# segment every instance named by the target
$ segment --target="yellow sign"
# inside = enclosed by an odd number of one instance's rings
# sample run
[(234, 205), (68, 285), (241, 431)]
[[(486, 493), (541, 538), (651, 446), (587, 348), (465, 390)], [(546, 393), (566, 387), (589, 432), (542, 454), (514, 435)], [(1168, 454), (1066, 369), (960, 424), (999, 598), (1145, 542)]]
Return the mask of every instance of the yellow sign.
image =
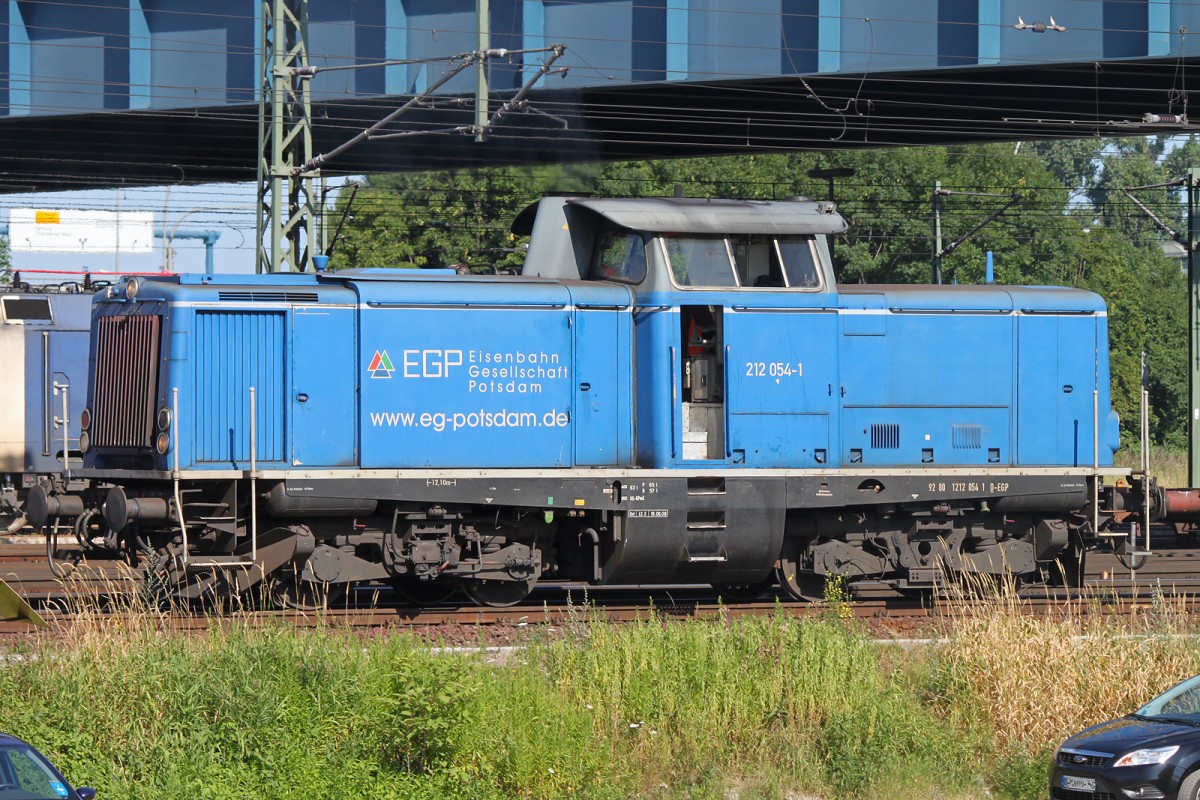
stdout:
[(35, 215), (35, 224), (60, 224), (61, 220), (61, 215), (59, 211), (51, 210), (36, 210)]
[(4, 581), (0, 579), (0, 619), (7, 620), (25, 620), (35, 625), (47, 627), (47, 623), (36, 613), (28, 603), (24, 600)]

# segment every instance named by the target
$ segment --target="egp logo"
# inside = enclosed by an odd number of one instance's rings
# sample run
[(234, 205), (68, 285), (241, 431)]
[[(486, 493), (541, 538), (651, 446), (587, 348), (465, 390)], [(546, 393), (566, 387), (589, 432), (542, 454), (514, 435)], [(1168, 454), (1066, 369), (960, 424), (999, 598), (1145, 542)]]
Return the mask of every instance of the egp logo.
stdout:
[(388, 355), (386, 350), (376, 350), (368, 367), (368, 370), (372, 379), (382, 379), (391, 378), (394, 371), (394, 367)]
[(403, 350), (402, 370), (403, 378), (438, 378), (449, 377), (451, 368), (463, 365), (463, 350), (422, 349)]

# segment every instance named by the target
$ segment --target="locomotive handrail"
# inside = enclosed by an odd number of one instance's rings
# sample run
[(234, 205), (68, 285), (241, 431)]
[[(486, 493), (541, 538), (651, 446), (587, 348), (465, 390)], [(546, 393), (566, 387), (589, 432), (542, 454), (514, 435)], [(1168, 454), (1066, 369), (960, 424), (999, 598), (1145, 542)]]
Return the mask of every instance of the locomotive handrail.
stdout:
[(50, 456), (52, 434), (51, 429), (51, 381), (49, 331), (42, 331), (43, 383), (43, 456)]
[(250, 463), (251, 467), (250, 482), (250, 507), (251, 523), (250, 527), (251, 547), (250, 562), (252, 566), (257, 560), (257, 494), (256, 490), (257, 476), (257, 462), (256, 458), (257, 440), (256, 413), (256, 390), (254, 386), (249, 386), (250, 438)]
[[(257, 566), (257, 492), (256, 485), (258, 476), (256, 455), (257, 443), (256, 418), (256, 389), (252, 386), (248, 388), (249, 396), (250, 468), (249, 472), (250, 488), (250, 538), (251, 548), (249, 560), (217, 561), (213, 560), (202, 562), (188, 560), (188, 551), (186, 526), (183, 527), (183, 540), (184, 544), (183, 563), (197, 567), (218, 568), (245, 568), (249, 570)], [(182, 524), (182, 506), (180, 505), (180, 519)]]
[[(995, 315), (1011, 315), (1019, 311), (1011, 308), (989, 309), (955, 309), (933, 308), (919, 308), (894, 306), (887, 308), (891, 313), (899, 313), (937, 315), (961, 315), (965, 314), (976, 315), (990, 314)], [(1043, 312), (1020, 310), (1020, 313), (1047, 313), (1056, 315), (1060, 313), (1080, 313), (1078, 312), (1059, 312), (1055, 311)], [(1089, 314), (1093, 312), (1082, 312)]]
[(557, 302), (549, 303), (545, 302), (515, 303), (492, 303), (475, 301), (456, 303), (450, 302), (428, 303), (367, 301), (366, 306), (373, 308), (403, 308), (426, 309), (453, 309), (477, 307), (481, 308), (507, 310), (521, 310), (542, 308), (555, 310), (566, 308), (568, 304), (564, 302)]
[(179, 442), (183, 439), (180, 435), (180, 420), (178, 410), (178, 387), (172, 387), (172, 413), (171, 425), (175, 439), (172, 446), (173, 476), (172, 474), (173, 494), (177, 520), (180, 526), (183, 544), (183, 562), (186, 566), (189, 552), (187, 526), (183, 513), (179, 459)]
[(731, 438), (731, 389), (729, 369), (731, 354), (731, 346), (725, 345), (725, 357), (723, 365), (723, 378), (724, 394), (723, 401), (724, 423), (725, 457), (729, 459), (732, 455)]
[(1093, 532), (1099, 534), (1099, 480), (1096, 473), (1099, 467), (1099, 389), (1093, 389), (1093, 474), (1091, 478), (1092, 492)]
[(675, 442), (676, 438), (676, 406), (678, 402), (678, 392), (676, 370), (676, 348), (672, 345), (669, 349), (670, 379), (671, 383), (670, 426), (671, 455), (674, 459), (677, 455), (677, 450)]
[[(54, 395), (62, 394), (63, 414), (61, 421), (63, 429), (63, 462), (64, 474), (68, 481), (70, 480), (69, 441), (69, 384), (60, 384), (55, 380), (52, 385)], [(60, 421), (57, 417), (54, 422)]]
[(743, 305), (742, 304), (730, 306), (730, 309), (736, 312), (744, 312), (748, 311), (759, 312), (785, 312), (790, 314), (805, 313), (835, 313), (844, 310), (836, 306), (792, 307), (764, 306)]

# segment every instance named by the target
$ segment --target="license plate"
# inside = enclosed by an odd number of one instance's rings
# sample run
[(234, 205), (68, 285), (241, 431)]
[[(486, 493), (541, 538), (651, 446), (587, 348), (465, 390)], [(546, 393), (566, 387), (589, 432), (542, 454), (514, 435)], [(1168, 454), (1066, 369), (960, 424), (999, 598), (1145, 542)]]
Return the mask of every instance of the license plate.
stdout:
[(1078, 791), (1094, 792), (1096, 788), (1096, 780), (1093, 778), (1086, 778), (1067, 775), (1061, 775), (1061, 788)]

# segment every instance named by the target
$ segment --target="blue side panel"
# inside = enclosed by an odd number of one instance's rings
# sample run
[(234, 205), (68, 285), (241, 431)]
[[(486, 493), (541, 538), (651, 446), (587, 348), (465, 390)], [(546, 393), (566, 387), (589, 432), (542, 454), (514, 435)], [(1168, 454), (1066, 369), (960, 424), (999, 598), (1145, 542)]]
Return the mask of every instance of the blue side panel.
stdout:
[(1020, 319), (1018, 338), (1020, 370), (1018, 377), (1017, 423), (1018, 463), (1024, 465), (1053, 463), (1058, 445), (1055, 424), (1058, 405), (1049, 398), (1055, 398), (1059, 389), (1057, 369), (1058, 337), (1058, 318), (1051, 316), (1027, 316)]
[(993, 465), (1006, 462), (1011, 432), (1009, 408), (964, 407), (958, 408), (930, 407), (849, 407), (844, 410), (843, 459), (851, 466), (864, 464), (893, 466), (921, 464), (962, 465)]
[(919, 305), (915, 296), (885, 299), (884, 295), (862, 294), (844, 296), (842, 355), (843, 436), (840, 451), (843, 464), (850, 466), (920, 464), (992, 465), (1012, 463), (1012, 433), (1014, 316), (1001, 308), (1010, 302), (1005, 292), (993, 292), (990, 313), (941, 313), (933, 302), (928, 310), (912, 311), (895, 310), (897, 304)]
[[(24, 362), (22, 376), (11, 378), (24, 388), (24, 430), (20, 434), (24, 442), (24, 461), (21, 468), (34, 472), (56, 472), (61, 470), (64, 430), (54, 425), (53, 420), (63, 415), (62, 395), (54, 396), (54, 383), (68, 386), (68, 428), (66, 432), (69, 449), (74, 452), (78, 447), (79, 415), (87, 401), (90, 294), (48, 294), (37, 297), (49, 305), (51, 320), (27, 319), (21, 322), (8, 321), (2, 326), (3, 337), (23, 337)], [(72, 466), (77, 468), (82, 464), (77, 457)], [(4, 431), (7, 438), (18, 431)], [(3, 413), (5, 422), (11, 418)]]
[[(250, 467), (250, 387), (255, 388), (257, 462), (260, 467), (272, 463), (280, 467), (284, 459), (285, 367), (283, 348), (286, 313), (281, 311), (197, 311), (195, 319), (195, 346), (194, 405), (190, 420), (180, 420), (181, 431), (195, 430), (195, 461), (243, 469)], [(181, 387), (181, 405), (189, 393), (186, 387)]]
[[(1072, 465), (1090, 465), (1094, 459), (1093, 392), (1097, 387), (1097, 317), (1026, 314), (1019, 319), (1020, 367), (1018, 377), (1018, 463), (1025, 465), (1051, 464)], [(1100, 464), (1111, 463), (1111, 430), (1101, 427)], [(1107, 390), (1105, 386), (1100, 408), (1107, 409)]]
[[(1054, 463), (1076, 466), (1092, 464), (1094, 455), (1096, 434), (1093, 423), (1095, 409), (1093, 394), (1097, 386), (1096, 317), (1090, 316), (1064, 316), (1059, 318), (1058, 382), (1057, 391), (1059, 416), (1056, 425), (1059, 435), (1059, 446)], [(1105, 446), (1100, 441), (1099, 449), (1102, 454)]]
[[(88, 313), (85, 296), (75, 296), (70, 304), (54, 303), (56, 319), (53, 326), (24, 322), (25, 350), (24, 378), (25, 394), (25, 469), (35, 472), (56, 472), (62, 470), (63, 428), (54, 424), (53, 419), (63, 416), (62, 395), (54, 395), (54, 385), (67, 386), (68, 420), (67, 442), (71, 451), (78, 449), (79, 415), (86, 403), (89, 335), (87, 331), (62, 329), (70, 325), (79, 326)], [(72, 322), (67, 313), (77, 310), (77, 315)], [(77, 468), (82, 464), (77, 457), (72, 467)]]
[(355, 362), (343, 356), (347, 344), (355, 341), (355, 310), (350, 308), (296, 307), (292, 311), (290, 390), (291, 426), (291, 465), (353, 466), (357, 459), (355, 413), (357, 401)]
[(358, 373), (361, 381), (361, 445), (363, 467), (570, 467), (573, 449), (572, 412), (575, 387), (570, 313), (565, 290), (557, 286), (563, 297), (561, 304), (511, 308), (489, 308), (485, 305), (431, 308), (408, 306), (363, 308)]
[(598, 466), (628, 463), (629, 433), (622, 434), (629, 426), (628, 403), (622, 410), (622, 376), (629, 374), (631, 368), (629, 347), (619, 348), (620, 334), (621, 327), (629, 325), (630, 313), (613, 310), (581, 310), (576, 312), (575, 351), (577, 366), (575, 414), (573, 421), (575, 433), (575, 464), (581, 466)]
[[(725, 316), (727, 399), (729, 414), (728, 443), (734, 463), (743, 463), (749, 467), (818, 467), (830, 465), (836, 450), (829, 425), (839, 406), (834, 387), (838, 386), (838, 314), (828, 309), (733, 308)], [(817, 303), (817, 295), (803, 297), (805, 301)]]
[(679, 449), (674, 440), (679, 399), (678, 390), (679, 380), (678, 367), (680, 340), (680, 318), (677, 308), (654, 306), (638, 309), (635, 317), (636, 341), (637, 384), (636, 389), (637, 465), (648, 468), (670, 467)]

